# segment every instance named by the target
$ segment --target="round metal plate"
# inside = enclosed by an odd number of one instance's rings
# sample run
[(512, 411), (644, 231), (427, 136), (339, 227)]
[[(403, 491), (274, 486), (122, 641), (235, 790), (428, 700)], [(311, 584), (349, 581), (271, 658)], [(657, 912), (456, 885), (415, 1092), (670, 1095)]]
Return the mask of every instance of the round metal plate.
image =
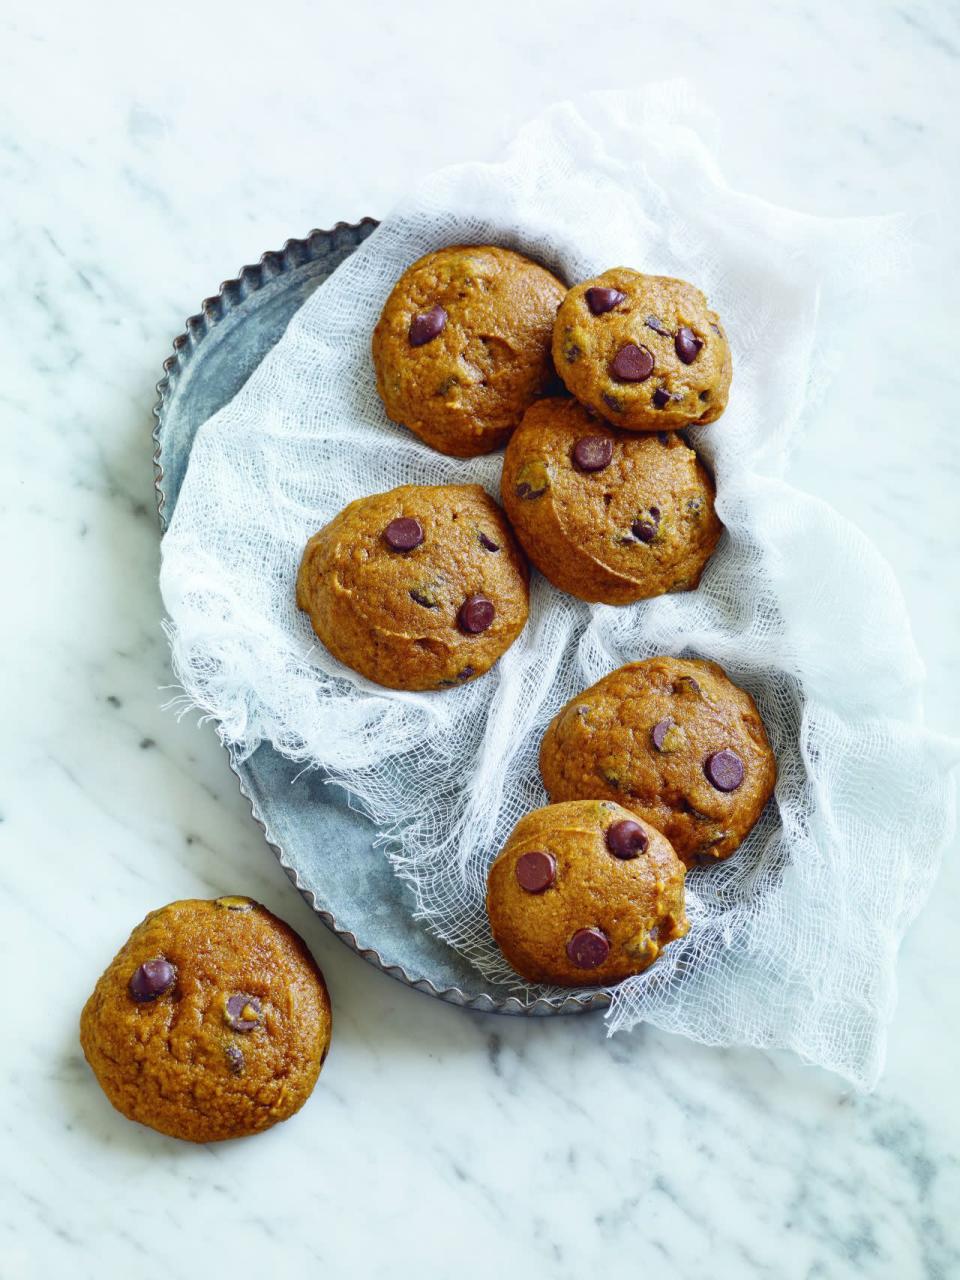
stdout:
[[(487, 982), (465, 960), (413, 920), (411, 894), (392, 871), (384, 854), (373, 846), (375, 832), (368, 820), (349, 808), (344, 791), (290, 762), (265, 743), (234, 772), (271, 849), (297, 888), (323, 920), (345, 943), (386, 973), (416, 989), (451, 1003), (492, 1012), (522, 1015), (571, 1013), (608, 1006), (609, 997), (603, 992), (540, 999), (530, 1004)], [(340, 223), (329, 231), (316, 230), (303, 240), (292, 240), (221, 286), (218, 296), (206, 299), (176, 341), (157, 389), (154, 461), (161, 531), (165, 530), (177, 500), (196, 431), (202, 423), (235, 395), (268, 351), (276, 344), (297, 308), (378, 225), (368, 217), (356, 225)]]

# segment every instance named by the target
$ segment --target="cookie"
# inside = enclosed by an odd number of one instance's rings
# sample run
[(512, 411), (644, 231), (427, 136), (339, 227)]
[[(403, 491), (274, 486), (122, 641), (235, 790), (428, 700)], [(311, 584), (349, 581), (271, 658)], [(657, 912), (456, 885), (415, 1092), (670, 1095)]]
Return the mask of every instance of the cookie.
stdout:
[(669, 941), (683, 936), (689, 930), (684, 907), (684, 866), (663, 834), (615, 802), (592, 799), (549, 805), (522, 817), (488, 873), (487, 909), (493, 935), (510, 965), (528, 981), (564, 986), (607, 985), (649, 968)]
[(732, 683), (718, 664), (663, 656), (622, 666), (570, 701), (551, 722), (540, 746), (540, 772), (552, 802), (605, 797), (622, 804), (662, 831), (685, 862), (710, 862), (726, 858), (735, 851), (756, 822), (772, 792), (776, 778), (776, 762), (753, 698)]
[(726, 407), (732, 368), (730, 350), (718, 318), (699, 289), (679, 279), (646, 275), (620, 266), (572, 288), (558, 310), (553, 340), (554, 361), (561, 379), (577, 399), (616, 426), (630, 431), (661, 431), (714, 422)]
[(201, 1143), (255, 1134), (291, 1116), (306, 1102), (316, 1082), (331, 1040), (331, 1007), (322, 974), (299, 936), (262, 906), (243, 896), (179, 901), (151, 913), (135, 929), (98, 982), (81, 1015), (80, 1034), (82, 1049), (110, 1103), (127, 1117), (170, 1136)]
[(438, 451), (458, 457), (471, 457), (501, 448), (531, 402), (545, 390), (553, 374), (550, 352), (554, 321), (566, 287), (543, 267), (513, 251), (493, 246), (453, 246), (422, 257), (404, 273), (389, 296), (373, 333), (372, 350), (378, 390), (390, 419), (405, 426)]
[(455, 687), (486, 672), (516, 639), (527, 621), (529, 593), (527, 565), (500, 508), (479, 485), (420, 486), (410, 485), (353, 501), (307, 543), (297, 579), (297, 605), (309, 614), (315, 633), (335, 657), (367, 678), (387, 687), (408, 690), (433, 690)]
[(540, 399), (530, 407), (506, 448), (502, 476), (502, 500), (515, 532), (529, 558), (556, 587), (584, 600), (619, 604), (694, 587), (723, 530), (714, 510), (714, 485), (695, 453), (677, 434), (643, 435), (610, 429), (569, 398)]

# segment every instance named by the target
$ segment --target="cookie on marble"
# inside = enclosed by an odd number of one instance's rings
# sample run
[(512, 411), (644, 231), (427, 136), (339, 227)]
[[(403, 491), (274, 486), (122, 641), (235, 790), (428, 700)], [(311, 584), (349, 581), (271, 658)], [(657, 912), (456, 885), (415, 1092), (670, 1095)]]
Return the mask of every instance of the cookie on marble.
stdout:
[(540, 746), (540, 772), (553, 802), (595, 797), (614, 799), (662, 831), (685, 862), (714, 862), (732, 855), (755, 824), (774, 789), (777, 765), (756, 705), (748, 693), (732, 683), (717, 663), (661, 656), (621, 666), (569, 702), (551, 722)]
[(556, 587), (584, 600), (621, 605), (667, 592), (694, 589), (723, 529), (715, 512), (713, 482), (694, 452), (677, 433), (646, 435), (615, 430), (590, 415), (580, 404), (567, 398), (546, 398), (531, 405), (506, 448), (502, 476), (502, 500), (518, 539), (531, 560)]
[(406, 690), (436, 690), (456, 687), (487, 672), (519, 635), (527, 621), (529, 596), (527, 565), (501, 509), (479, 485), (409, 486), (353, 501), (307, 542), (297, 581), (297, 605), (309, 615), (315, 633), (337, 659), (369, 679), (387, 687)]
[(713, 422), (726, 408), (732, 370), (730, 350), (718, 317), (709, 307), (702, 292), (687, 282), (669, 277), (646, 275), (620, 266), (570, 289), (557, 312), (553, 341), (554, 365), (567, 388), (578, 400), (617, 427), (632, 431), (664, 431)]
[(373, 334), (372, 351), (378, 390), (390, 419), (405, 426), (438, 451), (458, 457), (471, 457), (501, 448), (530, 403), (545, 390), (553, 374), (550, 352), (554, 320), (566, 287), (545, 268), (513, 251), (493, 246), (453, 246), (426, 255), (405, 271), (389, 296)]
[(509, 964), (528, 981), (565, 986), (608, 985), (649, 968), (667, 943), (682, 936), (689, 930), (684, 907), (684, 866), (665, 837), (634, 813), (609, 800), (588, 799), (545, 806), (522, 817), (489, 871), (487, 889), (487, 910), (493, 935)]
[(137, 926), (96, 985), (81, 1014), (80, 1037), (83, 1051), (110, 1103), (126, 1116), (170, 1136), (201, 1143), (256, 1134), (293, 1115), (309, 1098), (329, 1048), (332, 1010), (323, 977), (301, 937), (264, 907), (245, 897), (224, 897), (216, 900), (180, 900), (151, 913)]

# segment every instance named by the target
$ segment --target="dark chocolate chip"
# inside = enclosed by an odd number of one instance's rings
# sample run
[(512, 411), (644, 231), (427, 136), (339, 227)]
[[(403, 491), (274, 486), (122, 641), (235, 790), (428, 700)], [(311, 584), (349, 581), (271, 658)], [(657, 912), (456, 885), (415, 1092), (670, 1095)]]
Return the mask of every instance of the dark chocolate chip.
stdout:
[(743, 783), (745, 771), (743, 763), (738, 755), (730, 749), (723, 749), (708, 756), (703, 765), (704, 772), (709, 782), (718, 790), (724, 792), (733, 792)]
[(613, 441), (607, 436), (586, 436), (576, 442), (573, 452), (573, 459), (579, 469), (586, 472), (594, 472), (603, 470), (610, 464), (613, 454)]
[(471, 678), (475, 673), (475, 669), (471, 666), (466, 666), (457, 673), (457, 680), (465, 681)]
[(708, 390), (704, 390), (699, 393), (699, 400), (702, 402), (707, 402), (710, 397), (710, 393)]
[(668, 718), (665, 718), (658, 722), (653, 728), (651, 732), (651, 736), (654, 747), (659, 751), (662, 751), (668, 734), (673, 727), (675, 722)]
[(131, 996), (136, 1002), (148, 1002), (154, 1000), (171, 989), (176, 981), (176, 968), (162, 957), (143, 962), (134, 972), (129, 980), (128, 989)]
[(462, 605), (458, 613), (458, 622), (463, 630), (472, 634), (478, 634), (489, 628), (495, 618), (495, 608), (492, 602), (484, 596), (477, 594), (467, 598)]
[(670, 436), (668, 432), (658, 432), (657, 437), (659, 441), (662, 445), (668, 445), (670, 440)]
[(618, 351), (611, 364), (611, 373), (620, 382), (643, 382), (652, 374), (655, 363), (654, 357), (647, 347), (635, 344), (627, 344)]
[(480, 544), (487, 550), (491, 552), (498, 552), (500, 548), (498, 544), (493, 541), (489, 536), (482, 532), (478, 535)]
[(648, 544), (654, 541), (657, 535), (660, 521), (658, 508), (651, 508), (649, 518), (637, 519), (631, 527), (634, 535), (638, 540)]
[(533, 459), (524, 463), (517, 473), (515, 491), (516, 495), (522, 499), (529, 500), (541, 498), (548, 488), (550, 483), (548, 470), (544, 462), (538, 459)]
[(671, 395), (665, 388), (659, 387), (653, 392), (652, 401), (655, 407), (662, 410), (671, 400)]
[(653, 315), (648, 315), (645, 321), (646, 326), (663, 336), (672, 336), (671, 331), (664, 326), (657, 316)]
[(681, 327), (675, 335), (674, 344), (677, 356), (686, 365), (693, 363), (705, 343), (689, 327)]
[(587, 304), (592, 314), (599, 315), (608, 312), (625, 299), (626, 295), (617, 289), (608, 287), (590, 287), (585, 294)]
[(406, 517), (401, 517), (393, 520), (387, 525), (384, 531), (384, 539), (392, 549), (398, 551), (406, 551), (416, 548), (424, 541), (424, 531), (419, 521), (414, 518)]
[(437, 337), (444, 329), (447, 319), (447, 312), (438, 304), (432, 307), (429, 311), (415, 315), (411, 321), (408, 334), (409, 344), (414, 347), (425, 345)]
[(594, 969), (605, 961), (609, 953), (610, 947), (609, 941), (602, 931), (596, 928), (583, 928), (576, 931), (568, 941), (566, 947), (567, 955), (572, 964), (581, 969)]
[(569, 363), (573, 363), (577, 361), (583, 353), (580, 346), (575, 343), (570, 343), (565, 347), (563, 352), (565, 360)]
[(650, 841), (640, 824), (631, 820), (621, 820), (608, 827), (606, 834), (606, 843), (609, 850), (617, 859), (630, 860), (645, 852)]
[(531, 851), (520, 856), (515, 865), (515, 873), (517, 881), (521, 888), (527, 892), (536, 894), (544, 891), (555, 883), (556, 875), (556, 860), (551, 854), (541, 851)]
[(433, 608), (437, 607), (439, 602), (435, 596), (419, 588), (410, 589), (409, 595), (416, 603), (426, 608)]
[(241, 1049), (235, 1045), (228, 1045), (225, 1049), (225, 1054), (229, 1063), (231, 1072), (236, 1075), (242, 1074), (245, 1063), (244, 1055)]
[(715, 322), (710, 322), (710, 326), (718, 336), (723, 336), (720, 328)]
[(608, 408), (617, 413), (622, 412), (624, 407), (623, 403), (619, 398), (603, 392), (601, 398)]
[(234, 994), (227, 999), (225, 1007), (225, 1019), (232, 1030), (243, 1033), (251, 1031), (260, 1023), (262, 1010), (260, 1001), (257, 997), (244, 994)]

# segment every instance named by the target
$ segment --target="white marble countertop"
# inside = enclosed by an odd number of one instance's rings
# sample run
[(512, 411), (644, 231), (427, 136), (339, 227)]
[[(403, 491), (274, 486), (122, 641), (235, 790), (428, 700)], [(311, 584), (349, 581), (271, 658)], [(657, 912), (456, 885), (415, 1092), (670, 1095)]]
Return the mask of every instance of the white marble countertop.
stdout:
[[(929, 0), (714, 4), (707, 0), (651, 8), (620, 3), (464, 6), (309, 3), (124, 5), (7, 2), (0, 18), (0, 171), (3, 175), (2, 512), (7, 587), (2, 665), (6, 684), (0, 805), (4, 1003), (0, 1277), (159, 1277), (231, 1274), (433, 1277), (622, 1275), (941, 1278), (960, 1276), (957, 973), (960, 878), (953, 858), (903, 947), (886, 1076), (871, 1097), (783, 1056), (707, 1049), (652, 1031), (605, 1041), (599, 1020), (525, 1022), (466, 1013), (415, 994), (371, 969), (328, 933), (287, 882), (252, 823), (212, 731), (159, 709), (170, 680), (157, 586), (158, 546), (149, 441), (154, 382), (182, 319), (241, 265), (309, 228), (386, 211), (411, 177), (455, 159), (494, 156), (525, 116), (573, 89), (617, 87), (674, 74), (690, 75), (721, 116), (727, 172), (736, 184), (798, 209), (833, 214), (902, 210), (918, 215), (914, 276), (844, 339), (842, 369), (793, 461), (792, 481), (824, 497), (866, 531), (896, 568), (929, 672), (928, 722), (952, 733), (959, 715), (957, 425), (955, 210), (960, 202), (960, 22), (956, 8)], [(327, 973), (337, 1013), (334, 1049), (314, 1097), (295, 1120), (254, 1140), (193, 1149), (130, 1124), (107, 1106), (77, 1044), (78, 1011), (99, 971), (144, 912), (175, 897), (251, 892), (301, 930)]]

